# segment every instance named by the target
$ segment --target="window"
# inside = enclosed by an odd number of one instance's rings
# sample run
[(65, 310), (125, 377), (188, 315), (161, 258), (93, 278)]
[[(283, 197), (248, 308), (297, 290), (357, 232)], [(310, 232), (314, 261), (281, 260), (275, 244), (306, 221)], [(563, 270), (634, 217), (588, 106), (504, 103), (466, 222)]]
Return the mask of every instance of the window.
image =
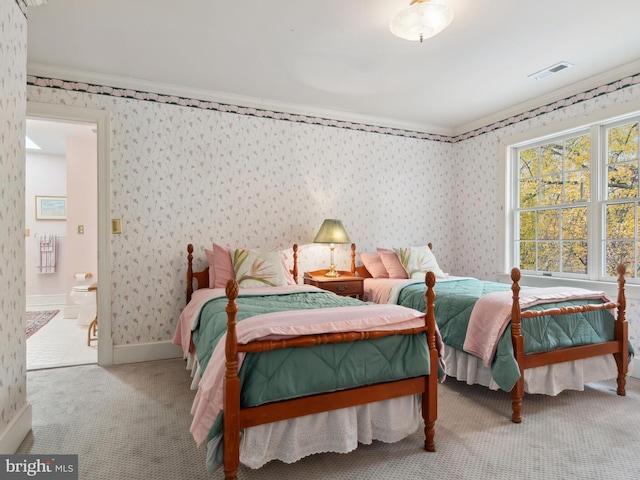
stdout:
[(628, 270), (632, 269), (634, 278), (638, 278), (639, 252), (639, 230), (638, 213), (640, 196), (638, 188), (639, 156), (638, 118), (634, 122), (626, 122), (620, 125), (606, 126), (602, 129), (605, 142), (605, 159), (607, 175), (606, 196), (604, 203), (604, 245), (606, 276), (614, 276), (616, 265), (620, 263), (626, 263)]
[(638, 278), (638, 266), (640, 262), (640, 242), (639, 141), (638, 126), (640, 115), (613, 122), (606, 122), (520, 145), (512, 148), (513, 228), (511, 240), (515, 264), (524, 272), (588, 278), (615, 277), (618, 263), (627, 265), (628, 278)]

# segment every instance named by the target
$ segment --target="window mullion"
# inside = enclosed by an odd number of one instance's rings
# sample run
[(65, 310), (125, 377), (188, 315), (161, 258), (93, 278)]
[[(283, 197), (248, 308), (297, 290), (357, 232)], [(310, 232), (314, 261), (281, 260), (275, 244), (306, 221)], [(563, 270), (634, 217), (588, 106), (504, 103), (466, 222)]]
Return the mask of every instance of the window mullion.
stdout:
[(591, 125), (590, 130), (590, 156), (591, 188), (588, 210), (588, 277), (593, 280), (601, 279), (604, 275), (604, 239), (605, 235), (604, 210), (604, 202), (606, 198), (607, 171), (606, 156), (606, 142), (602, 141), (604, 130), (597, 125)]

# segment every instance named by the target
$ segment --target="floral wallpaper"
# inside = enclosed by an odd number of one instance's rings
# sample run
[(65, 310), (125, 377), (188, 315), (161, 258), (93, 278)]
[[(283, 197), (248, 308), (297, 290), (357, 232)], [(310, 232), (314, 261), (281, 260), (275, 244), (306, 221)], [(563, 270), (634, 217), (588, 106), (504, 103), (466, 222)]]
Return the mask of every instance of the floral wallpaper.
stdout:
[[(214, 241), (234, 247), (287, 249), (294, 243), (301, 244), (300, 271), (328, 267), (329, 251), (311, 243), (324, 218), (340, 218), (359, 249), (433, 242), (439, 246), (440, 262), (445, 266), (449, 258), (451, 230), (448, 195), (451, 190), (450, 143), (224, 112), (179, 105), (30, 85), (27, 92), (29, 101), (104, 109), (111, 115), (111, 160), (112, 216), (123, 220), (123, 235), (112, 235), (112, 325), (114, 345), (120, 345), (170, 340), (185, 299), (186, 245), (191, 241), (196, 246), (198, 264), (204, 267), (203, 249)], [(336, 248), (336, 265), (342, 269), (349, 269), (349, 246)]]
[(26, 358), (24, 264), (24, 175), (25, 165), (24, 140), (25, 136), (27, 32), (26, 19), (21, 5), (13, 1), (2, 0), (0, 4), (0, 126), (0, 172), (0, 187), (3, 199), (3, 207), (0, 216), (0, 235), (2, 242), (0, 253), (0, 274), (3, 284), (0, 294), (0, 438), (9, 424), (26, 404)]

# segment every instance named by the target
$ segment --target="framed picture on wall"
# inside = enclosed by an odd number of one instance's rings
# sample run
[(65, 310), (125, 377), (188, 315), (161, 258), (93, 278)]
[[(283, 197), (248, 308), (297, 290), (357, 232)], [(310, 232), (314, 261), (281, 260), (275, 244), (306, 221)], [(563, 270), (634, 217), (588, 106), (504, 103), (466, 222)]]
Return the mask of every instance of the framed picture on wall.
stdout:
[(36, 204), (36, 220), (66, 220), (67, 216), (67, 201), (66, 197), (50, 196), (35, 196)]

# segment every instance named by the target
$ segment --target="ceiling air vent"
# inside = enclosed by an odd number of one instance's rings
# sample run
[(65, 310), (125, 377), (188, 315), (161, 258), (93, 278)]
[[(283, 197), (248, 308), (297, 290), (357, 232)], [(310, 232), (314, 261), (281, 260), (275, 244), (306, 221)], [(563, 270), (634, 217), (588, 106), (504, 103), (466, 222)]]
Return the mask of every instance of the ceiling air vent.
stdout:
[(568, 68), (572, 67), (574, 65), (567, 62), (560, 62), (528, 76), (528, 78), (532, 78), (538, 80), (559, 72)]

